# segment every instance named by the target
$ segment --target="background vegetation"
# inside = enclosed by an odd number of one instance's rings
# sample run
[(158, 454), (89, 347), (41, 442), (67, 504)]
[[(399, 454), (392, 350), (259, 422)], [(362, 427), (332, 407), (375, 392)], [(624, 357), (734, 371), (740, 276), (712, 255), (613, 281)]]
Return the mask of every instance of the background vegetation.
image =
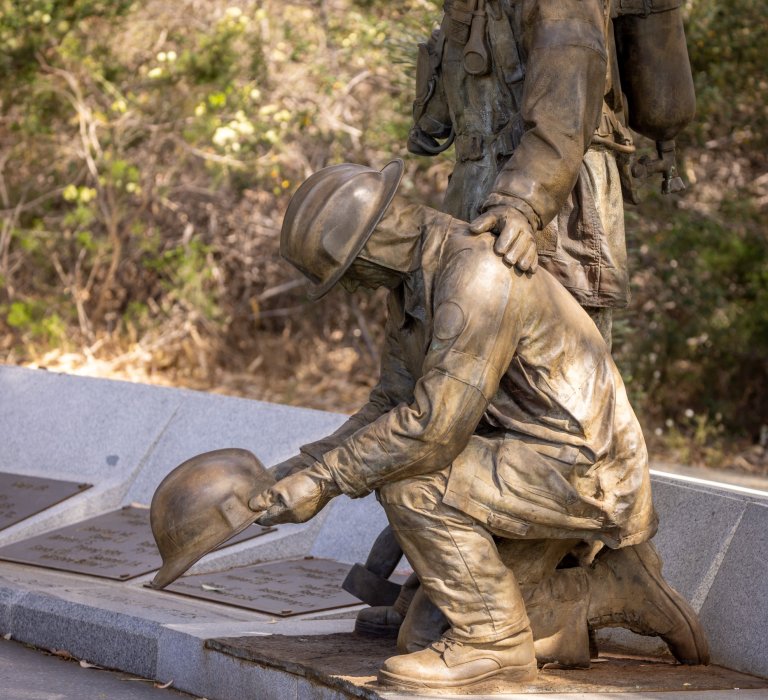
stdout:
[[(416, 43), (426, 37), (440, 15), (433, 0), (317, 0), (303, 2), (194, 0), (0, 0), (0, 66), (6, 78), (0, 86), (0, 361), (184, 385), (327, 409), (350, 410), (363, 401), (375, 374), (383, 308), (382, 295), (349, 299), (334, 292), (326, 303), (311, 307), (305, 302), (302, 281), (276, 256), (279, 224), (290, 193), (311, 171), (347, 159), (381, 166), (394, 155), (405, 155)], [(682, 198), (662, 198), (650, 184), (644, 204), (627, 212), (634, 294), (632, 306), (617, 317), (615, 354), (656, 451), (683, 460), (768, 472), (768, 269), (767, 66), (761, 31), (768, 23), (766, 0), (690, 0), (687, 5), (689, 45), (699, 100), (698, 120), (681, 138), (683, 170), (691, 186)], [(452, 151), (439, 159), (407, 158), (406, 192), (436, 205), (450, 171)]]

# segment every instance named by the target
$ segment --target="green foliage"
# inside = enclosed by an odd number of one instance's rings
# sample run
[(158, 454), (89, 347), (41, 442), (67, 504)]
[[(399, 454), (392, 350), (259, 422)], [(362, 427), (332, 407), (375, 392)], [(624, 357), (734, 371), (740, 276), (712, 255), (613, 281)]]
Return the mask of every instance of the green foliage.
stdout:
[(693, 128), (700, 138), (722, 138), (738, 131), (739, 140), (751, 142), (752, 148), (764, 148), (768, 143), (768, 87), (765, 31), (768, 26), (768, 4), (763, 0), (691, 0), (686, 31), (697, 94), (698, 116)]
[[(410, 120), (416, 48), (441, 18), (437, 0), (343, 0), (339, 3), (220, 0), (0, 0), (0, 166), (0, 349), (17, 357), (39, 354), (66, 341), (90, 345), (107, 337), (134, 344), (147, 337), (174, 338), (180, 350), (163, 343), (164, 367), (177, 360), (202, 365), (219, 351), (237, 365), (270, 332), (282, 348), (305, 322), (304, 355), (313, 355), (312, 335), (323, 335), (331, 347), (344, 340), (338, 327), (357, 328), (361, 312), (340, 297), (301, 321), (301, 292), (274, 294), (293, 274), (277, 262), (277, 230), (288, 195), (311, 172), (332, 162), (353, 161), (382, 165), (394, 155), (403, 155)], [(673, 442), (704, 452), (723, 440), (723, 430), (755, 432), (768, 420), (768, 244), (763, 222), (766, 197), (765, 154), (768, 119), (764, 28), (768, 23), (768, 4), (763, 0), (688, 0), (686, 10), (690, 54), (698, 96), (698, 118), (682, 137), (682, 168), (701, 177), (679, 206), (655, 199), (628, 213), (634, 293), (632, 308), (616, 321), (616, 354), (637, 407)], [(403, 189), (423, 202), (439, 203), (451, 155), (409, 159)], [(304, 359), (297, 348), (285, 364), (295, 365)], [(189, 351), (189, 337), (205, 352)], [(375, 340), (379, 319), (370, 324)]]
[(72, 32), (79, 31), (91, 20), (98, 19), (109, 21), (124, 15), (134, 5), (134, 0), (0, 0), (0, 46), (4, 47), (0, 53), (0, 69), (6, 74), (12, 70), (17, 80), (30, 77), (36, 71), (40, 55), (45, 56), (56, 49)]
[(627, 368), (629, 388), (657, 421), (672, 420), (678, 425), (687, 412), (705, 422), (700, 426), (688, 421), (686, 433), (699, 436), (707, 421), (723, 422), (730, 430), (756, 435), (768, 415), (768, 244), (759, 210), (740, 199), (723, 201), (717, 218), (678, 212), (667, 226), (661, 226), (645, 238), (632, 257), (639, 292), (629, 316), (630, 333), (624, 332), (619, 352), (620, 363)]
[[(213, 276), (211, 261), (212, 248), (203, 244), (199, 241), (193, 240), (186, 244), (173, 248), (168, 248), (155, 256), (147, 255), (142, 260), (143, 267), (158, 274), (164, 294), (162, 302), (167, 312), (175, 305), (180, 305), (185, 308), (197, 310), (207, 320), (218, 320), (221, 313), (210, 293), (209, 284)], [(135, 315), (137, 307), (135, 305), (130, 312)]]
[(165, 2), (161, 0), (0, 0), (0, 67), (9, 78), (0, 85), (0, 211), (0, 337), (43, 346), (55, 343), (62, 323), (83, 342), (92, 343), (104, 334), (151, 332), (166, 323), (181, 324), (206, 337), (227, 335), (231, 323), (244, 323), (231, 309), (243, 306), (238, 296), (271, 283), (262, 271), (271, 258), (269, 252), (249, 268), (230, 247), (248, 247), (247, 222), (225, 222), (228, 211), (248, 192), (259, 192), (262, 216), (277, 218), (287, 196), (309, 171), (334, 160), (383, 161), (403, 150), (411, 95), (409, 70), (416, 39), (427, 35), (439, 10), (429, 0), (404, 0), (394, 4), (350, 7), (350, 12), (330, 12), (303, 3)]
[(49, 310), (44, 302), (33, 300), (25, 302), (18, 301), (11, 304), (7, 307), (0, 306), (0, 313), (5, 312), (5, 318), (8, 325), (21, 333), (27, 342), (47, 344), (62, 344), (66, 338), (67, 323), (56, 313)]

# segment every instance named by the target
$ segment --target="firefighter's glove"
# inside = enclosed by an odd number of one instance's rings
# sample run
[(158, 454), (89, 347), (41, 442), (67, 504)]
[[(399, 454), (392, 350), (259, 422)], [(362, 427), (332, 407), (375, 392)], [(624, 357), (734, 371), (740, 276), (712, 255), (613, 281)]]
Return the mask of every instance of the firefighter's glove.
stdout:
[(498, 235), (494, 245), (494, 251), (501, 256), (508, 265), (517, 267), (520, 271), (534, 273), (538, 267), (538, 257), (533, 229), (527, 217), (515, 207), (502, 205), (490, 207), (471, 222), (470, 231), (476, 234), (490, 231)]
[(316, 462), (313, 466), (286, 477), (264, 492), (252, 498), (249, 503), (249, 508), (255, 512), (264, 511), (257, 521), (260, 525), (273, 525), (283, 523), (300, 523), (308, 521), (323, 509), (330, 500), (341, 493), (330, 473), (322, 464)]

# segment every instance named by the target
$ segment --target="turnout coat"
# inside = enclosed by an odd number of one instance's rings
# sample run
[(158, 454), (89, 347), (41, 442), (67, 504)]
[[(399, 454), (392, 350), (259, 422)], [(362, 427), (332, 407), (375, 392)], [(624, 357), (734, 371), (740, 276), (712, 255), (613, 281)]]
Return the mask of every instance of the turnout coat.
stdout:
[(621, 182), (612, 143), (629, 141), (629, 134), (620, 124), (622, 104), (610, 22), (610, 3), (606, 0), (485, 0), (485, 41), (490, 69), (482, 75), (469, 75), (464, 68), (465, 43), (474, 14), (463, 0), (447, 0), (441, 28), (429, 42), (429, 50), (437, 64), (434, 88), (418, 124), (429, 131), (432, 124), (450, 124), (455, 132), (456, 162), (441, 209), (458, 218), (470, 221), (483, 209), (499, 203), (515, 207), (529, 219), (535, 234), (540, 263), (586, 307), (624, 307), (629, 297)]
[(471, 235), (466, 223), (426, 207), (415, 207), (396, 224), (421, 230), (421, 266), (391, 292), (380, 378), (366, 405), (328, 438), (301, 448), (307, 462), (322, 461), (345, 494), (359, 498), (389, 482), (417, 475), (450, 471), (443, 501), (475, 518), (494, 533), (511, 538), (580, 538), (603, 541), (612, 548), (637, 543), (653, 536), (657, 522), (651, 500), (647, 453), (641, 429), (628, 401), (622, 379), (596, 326), (565, 288), (544, 269), (531, 276), (506, 266), (493, 251), (493, 235)]

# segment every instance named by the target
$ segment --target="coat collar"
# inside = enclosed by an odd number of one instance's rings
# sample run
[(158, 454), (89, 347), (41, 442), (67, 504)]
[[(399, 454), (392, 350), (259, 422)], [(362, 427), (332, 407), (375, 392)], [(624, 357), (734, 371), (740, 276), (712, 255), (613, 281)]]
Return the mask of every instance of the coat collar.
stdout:
[(397, 313), (397, 324), (400, 329), (414, 322), (426, 325), (431, 324), (432, 308), (433, 286), (444, 244), (453, 218), (448, 215), (426, 206), (419, 206), (417, 213), (413, 218), (414, 224), (419, 226), (421, 239), (420, 254), (420, 263), (417, 269), (407, 275), (402, 284), (392, 292), (393, 298), (396, 302), (390, 312)]

